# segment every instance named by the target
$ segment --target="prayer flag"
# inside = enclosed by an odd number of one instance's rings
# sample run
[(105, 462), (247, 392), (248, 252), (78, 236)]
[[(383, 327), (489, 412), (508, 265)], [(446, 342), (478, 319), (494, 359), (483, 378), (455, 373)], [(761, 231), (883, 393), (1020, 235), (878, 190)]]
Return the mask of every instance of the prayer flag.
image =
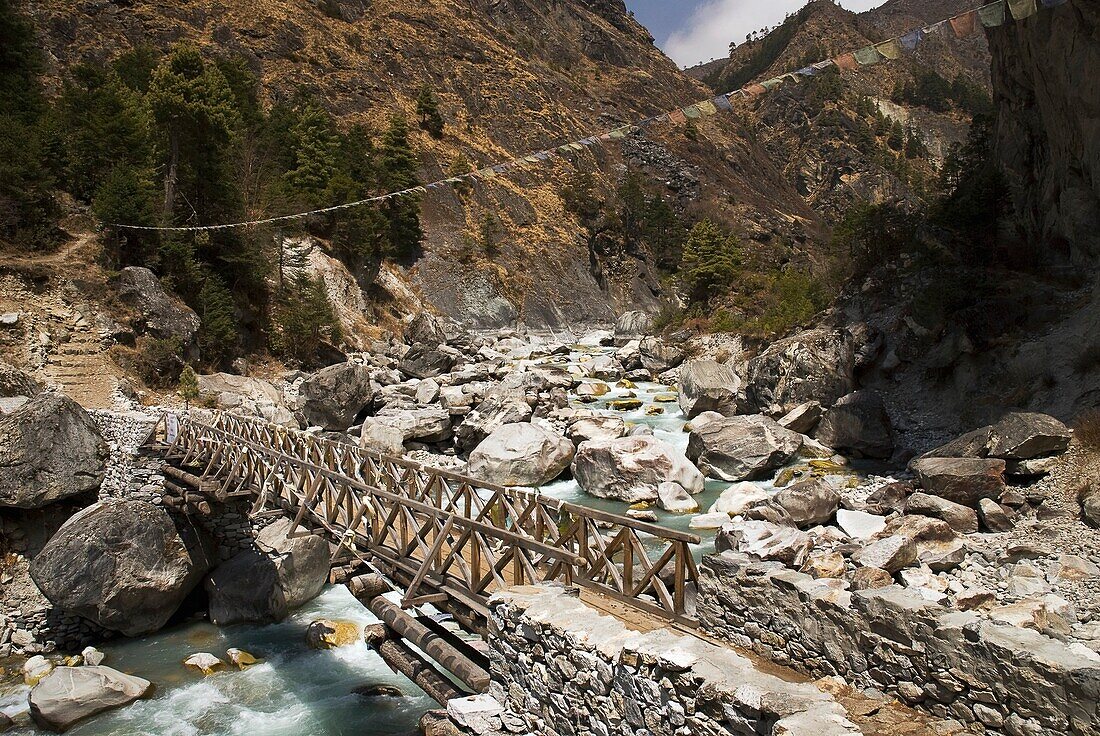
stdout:
[(924, 31), (921, 29), (916, 29), (904, 35), (900, 38), (900, 43), (906, 50), (911, 51), (916, 49), (923, 39), (924, 35)]
[(687, 122), (687, 118), (682, 110), (677, 110), (669, 113), (669, 120), (675, 124), (683, 124)]
[(819, 72), (823, 71), (828, 68), (835, 65), (835, 61), (829, 59), (822, 61), (818, 62), (812, 65), (811, 69), (812, 68)]
[(779, 78), (787, 82), (788, 80), (796, 84), (801, 83), (801, 78), (795, 73), (788, 73)]
[(721, 95), (714, 98), (713, 103), (718, 110), (727, 111), (732, 111), (733, 108), (728, 95)]
[(626, 131), (623, 127), (610, 132), (609, 135), (612, 140), (620, 140), (626, 138)]
[(539, 161), (546, 161), (550, 159), (551, 154), (547, 151), (541, 151), (543, 152), (536, 153), (535, 156)]
[(977, 25), (977, 13), (973, 10), (951, 19), (950, 22), (957, 38), (964, 38), (974, 33)]
[(760, 84), (752, 84), (742, 88), (744, 93), (749, 96), (758, 96), (767, 92), (767, 88)]
[(841, 70), (853, 70), (857, 69), (859, 65), (853, 53), (846, 53), (835, 58), (834, 62)]
[(704, 115), (697, 105), (693, 105), (683, 108), (683, 112), (686, 117), (693, 120), (701, 118)]
[(708, 100), (697, 104), (696, 107), (701, 111), (704, 116), (710, 116), (717, 113), (717, 108), (714, 103)]
[(803, 68), (796, 71), (795, 73), (799, 75), (804, 76), (811, 77), (817, 75), (817, 70), (812, 66), (808, 66)]
[(1037, 12), (1036, 0), (1007, 0), (1011, 11), (1012, 17), (1016, 20), (1022, 20), (1029, 17)]
[(495, 178), (497, 175), (495, 171), (491, 168), (486, 168), (478, 171), (476, 174), (484, 178)]
[(773, 79), (766, 80), (759, 83), (767, 90), (771, 90), (781, 86), (783, 82), (783, 78), (771, 78)]
[(876, 64), (882, 61), (883, 57), (873, 46), (868, 46), (856, 51), (854, 54), (856, 61), (862, 66), (868, 66)]
[(1005, 3), (1001, 0), (997, 2), (983, 7), (978, 10), (979, 17), (982, 23), (986, 27), (1000, 27), (1005, 21)]
[(891, 39), (879, 44), (875, 48), (885, 59), (894, 60), (900, 58), (902, 50), (898, 39)]

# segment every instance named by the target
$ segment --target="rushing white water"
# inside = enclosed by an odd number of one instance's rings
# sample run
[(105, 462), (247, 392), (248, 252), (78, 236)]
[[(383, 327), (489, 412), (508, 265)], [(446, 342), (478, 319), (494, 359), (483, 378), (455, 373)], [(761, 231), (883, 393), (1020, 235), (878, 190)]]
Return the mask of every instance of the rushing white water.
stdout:
[[(331, 588), (282, 623), (266, 626), (239, 626), (218, 628), (204, 622), (187, 625), (146, 637), (103, 647), (109, 666), (156, 682), (157, 692), (153, 698), (87, 721), (67, 732), (77, 736), (319, 736), (414, 734), (419, 716), (436, 705), (405, 678), (394, 674), (374, 651), (363, 642), (330, 651), (314, 651), (305, 646), (305, 628), (318, 617), (351, 621), (364, 625), (378, 620), (341, 586)], [(265, 661), (244, 671), (228, 670), (205, 678), (184, 668), (180, 661), (193, 652), (210, 652), (225, 659), (228, 647), (242, 648)], [(26, 688), (0, 697), (0, 710), (26, 724)], [(365, 698), (351, 692), (356, 686), (394, 684), (406, 694), (404, 698)], [(21, 735), (34, 732), (28, 727), (8, 732)]]

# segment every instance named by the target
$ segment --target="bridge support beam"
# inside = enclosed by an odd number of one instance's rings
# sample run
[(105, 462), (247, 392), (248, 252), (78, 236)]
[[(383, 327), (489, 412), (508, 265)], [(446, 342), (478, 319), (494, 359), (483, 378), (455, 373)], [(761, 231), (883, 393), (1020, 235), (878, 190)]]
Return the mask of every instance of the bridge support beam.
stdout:
[(377, 650), (381, 657), (391, 669), (407, 677), (429, 696), (445, 707), (450, 699), (466, 697), (467, 693), (463, 691), (429, 664), (424, 658), (415, 652), (403, 641), (390, 639), (378, 645)]

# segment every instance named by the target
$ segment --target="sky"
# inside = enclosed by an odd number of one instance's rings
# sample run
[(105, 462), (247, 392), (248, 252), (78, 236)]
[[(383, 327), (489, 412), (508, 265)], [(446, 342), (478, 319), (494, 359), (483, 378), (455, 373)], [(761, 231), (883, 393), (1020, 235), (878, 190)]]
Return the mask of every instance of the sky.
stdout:
[[(805, 4), (806, 0), (626, 0), (627, 6), (651, 32), (662, 50), (681, 66), (689, 66), (716, 58), (726, 58), (730, 41), (742, 43), (749, 32), (778, 25), (786, 15), (797, 10)], [(882, 4), (886, 0), (838, 0), (839, 5), (853, 11), (863, 11)]]

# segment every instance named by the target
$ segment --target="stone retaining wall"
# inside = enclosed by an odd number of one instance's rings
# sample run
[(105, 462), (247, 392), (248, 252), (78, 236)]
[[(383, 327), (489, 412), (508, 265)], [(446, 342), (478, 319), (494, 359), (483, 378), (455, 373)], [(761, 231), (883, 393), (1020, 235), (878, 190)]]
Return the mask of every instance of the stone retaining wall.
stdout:
[(708, 633), (815, 676), (840, 675), (856, 686), (877, 688), (941, 717), (955, 718), (991, 733), (1012, 736), (1100, 736), (1100, 656), (1078, 643), (1068, 645), (1030, 629), (992, 623), (971, 612), (953, 611), (898, 586), (852, 593), (774, 562), (758, 562), (734, 551), (706, 557), (701, 568), (698, 615)]
[(599, 613), (559, 586), (515, 587), (491, 600), (490, 645), (492, 684), (488, 694), (504, 706), (488, 730), (542, 734), (622, 734), (724, 736), (735, 734), (803, 736), (838, 736), (859, 733), (837, 701), (810, 684), (789, 682), (757, 670), (747, 658), (727, 649), (665, 630), (641, 634), (628, 629), (619, 620)]

